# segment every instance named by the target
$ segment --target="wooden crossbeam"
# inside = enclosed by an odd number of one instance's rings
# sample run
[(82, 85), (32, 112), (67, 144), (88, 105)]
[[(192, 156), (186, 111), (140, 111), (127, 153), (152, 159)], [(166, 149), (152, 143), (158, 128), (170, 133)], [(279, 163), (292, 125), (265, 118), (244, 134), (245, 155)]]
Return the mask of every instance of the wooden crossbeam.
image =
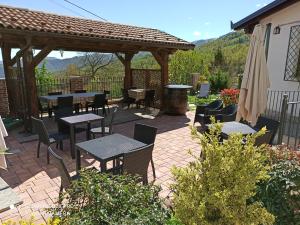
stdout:
[(54, 48), (50, 46), (46, 46), (35, 56), (34, 57), (32, 61), (33, 66), (36, 67), (45, 57), (46, 59), (46, 57), (53, 49)]

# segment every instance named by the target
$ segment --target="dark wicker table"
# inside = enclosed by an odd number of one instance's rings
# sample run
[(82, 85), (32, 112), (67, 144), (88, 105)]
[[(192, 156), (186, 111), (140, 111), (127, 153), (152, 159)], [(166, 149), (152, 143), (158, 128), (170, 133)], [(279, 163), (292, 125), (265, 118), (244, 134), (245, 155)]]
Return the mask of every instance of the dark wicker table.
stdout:
[(227, 139), (229, 135), (235, 133), (242, 133), (244, 135), (253, 134), (257, 132), (256, 130), (255, 130), (251, 127), (245, 124), (238, 122), (232, 121), (234, 122), (225, 122), (223, 123), (222, 132), (221, 134), (223, 138)]
[(87, 125), (87, 132), (86, 136), (88, 141), (90, 138), (90, 136), (91, 122), (100, 121), (101, 123), (102, 130), (102, 134), (104, 134), (104, 117), (96, 115), (97, 114), (88, 113), (90, 114), (74, 115), (76, 116), (64, 117), (60, 119), (65, 123), (69, 125), (70, 129), (70, 147), (71, 155), (74, 160), (75, 156), (75, 140), (76, 142), (75, 129), (76, 125), (88, 124)]
[(106, 171), (107, 168), (106, 165), (108, 161), (115, 159), (123, 155), (123, 154), (142, 147), (146, 145), (146, 144), (128, 137), (124, 136), (120, 134), (114, 134), (95, 139), (79, 143), (76, 144), (76, 169), (77, 173), (81, 169), (80, 152), (85, 152), (93, 156), (96, 160), (100, 161), (101, 171)]

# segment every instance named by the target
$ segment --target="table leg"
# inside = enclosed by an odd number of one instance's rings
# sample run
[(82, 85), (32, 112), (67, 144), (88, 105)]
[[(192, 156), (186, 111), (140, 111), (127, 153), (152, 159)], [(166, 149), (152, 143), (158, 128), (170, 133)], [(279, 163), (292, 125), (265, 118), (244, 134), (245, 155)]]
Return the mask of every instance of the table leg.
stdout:
[(70, 146), (71, 156), (73, 160), (75, 157), (75, 126), (71, 125), (70, 126)]
[(76, 150), (76, 172), (78, 175), (81, 168), (81, 158), (80, 151), (77, 147)]
[(100, 161), (100, 168), (101, 172), (105, 172), (107, 169), (107, 164), (106, 166), (107, 162), (105, 161)]
[(86, 138), (88, 140), (90, 140), (90, 136), (91, 124), (89, 121), (87, 124)]
[(101, 119), (102, 135), (103, 137), (105, 134), (105, 130), (104, 119)]

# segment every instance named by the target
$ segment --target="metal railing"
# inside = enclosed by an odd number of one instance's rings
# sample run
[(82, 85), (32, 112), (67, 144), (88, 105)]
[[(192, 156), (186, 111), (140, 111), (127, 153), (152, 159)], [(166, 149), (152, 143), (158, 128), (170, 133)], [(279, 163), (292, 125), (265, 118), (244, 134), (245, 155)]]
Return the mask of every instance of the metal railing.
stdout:
[(289, 102), (288, 100), (289, 96), (286, 94), (284, 94), (281, 109), (282, 109), (280, 115), (280, 126), (278, 134), (278, 144), (284, 143), (292, 147), (297, 150), (300, 150), (300, 112), (299, 114), (300, 108), (300, 101), (295, 101)]
[[(123, 97), (122, 96), (121, 88), (122, 90), (124, 83), (124, 77), (120, 76), (115, 76), (113, 77), (99, 77), (95, 78), (87, 77), (81, 77), (83, 84), (83, 89), (88, 91), (89, 92), (100, 92), (104, 90), (106, 90), (110, 91), (110, 93), (109, 97), (112, 99)], [(49, 92), (55, 92), (60, 91), (65, 94), (70, 93), (70, 78), (68, 77), (64, 78), (60, 77), (54, 77), (46, 81), (38, 81), (37, 79), (37, 84), (38, 96), (48, 95)]]

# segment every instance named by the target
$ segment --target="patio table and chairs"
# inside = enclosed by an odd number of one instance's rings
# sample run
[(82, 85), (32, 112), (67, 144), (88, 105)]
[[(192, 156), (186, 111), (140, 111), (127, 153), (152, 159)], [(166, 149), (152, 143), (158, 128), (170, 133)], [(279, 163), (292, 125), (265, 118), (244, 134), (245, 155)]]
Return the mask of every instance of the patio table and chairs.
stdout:
[(125, 153), (128, 153), (134, 150), (142, 148), (146, 146), (147, 144), (139, 141), (132, 138), (127, 137), (120, 134), (114, 134), (98, 138), (87, 141), (81, 142), (76, 144), (76, 168), (77, 174), (81, 167), (81, 152), (85, 152), (92, 156), (100, 162), (101, 173), (107, 171), (107, 162), (118, 159), (118, 158), (123, 157)]
[(86, 112), (88, 112), (88, 108), (91, 107), (93, 112), (96, 114), (99, 114), (99, 109), (103, 108), (102, 109), (102, 111), (103, 115), (107, 115), (106, 114), (105, 106), (107, 101), (105, 92), (100, 94), (96, 94), (94, 97), (93, 101), (87, 101), (86, 104)]
[(54, 92), (52, 93), (48, 93), (48, 95), (44, 96), (40, 96), (40, 99), (41, 103), (47, 103), (48, 107), (48, 109), (52, 109), (49, 112), (49, 117), (51, 117), (51, 113), (53, 108), (54, 108), (58, 105), (58, 101), (57, 103), (59, 97), (64, 97), (73, 96), (73, 106), (75, 103), (75, 105), (79, 103), (85, 105), (87, 101), (93, 101), (95, 95), (98, 94), (102, 94), (99, 92), (93, 92), (77, 93), (63, 94), (59, 94), (62, 92), (58, 92), (54, 93)]
[(144, 105), (144, 107), (149, 107), (154, 106), (155, 94), (155, 90), (149, 89), (129, 89), (128, 92), (128, 96), (133, 99), (134, 99), (137, 106), (138, 108), (140, 105)]
[[(90, 138), (91, 123), (94, 122), (99, 122), (101, 123), (101, 127), (104, 127), (104, 117), (90, 113), (86, 114), (78, 115), (73, 116), (65, 117), (60, 118), (61, 122), (62, 122), (69, 126), (70, 132), (69, 130), (70, 136), (70, 147), (71, 155), (74, 160), (75, 156), (75, 149), (76, 135), (75, 137), (76, 126), (85, 124), (87, 125), (86, 132), (86, 137), (88, 141)], [(104, 133), (104, 129), (102, 132)]]
[(124, 108), (124, 104), (127, 105), (128, 108), (130, 108), (130, 105), (135, 103), (135, 99), (130, 97), (128, 91), (130, 90), (126, 89), (123, 89), (123, 88), (121, 89), (122, 95), (122, 99), (121, 101)]
[[(208, 104), (198, 105), (197, 104), (194, 120), (194, 125), (197, 122), (202, 122), (204, 116), (208, 110), (218, 110), (222, 108), (223, 107), (223, 103), (222, 100), (216, 100)], [(204, 120), (203, 123), (205, 124)]]

